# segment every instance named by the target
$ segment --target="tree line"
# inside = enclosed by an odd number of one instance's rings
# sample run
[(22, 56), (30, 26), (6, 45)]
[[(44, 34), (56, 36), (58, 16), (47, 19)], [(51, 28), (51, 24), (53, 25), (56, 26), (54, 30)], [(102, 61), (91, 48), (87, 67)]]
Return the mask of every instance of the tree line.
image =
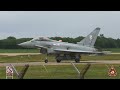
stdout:
[[(120, 39), (119, 38), (117, 39), (103, 37), (105, 36), (102, 34), (101, 33), (99, 37), (98, 35), (97, 41), (96, 39), (95, 47), (99, 49), (104, 48), (120, 48)], [(20, 49), (24, 48), (17, 45), (17, 44), (27, 41), (31, 40), (32, 39), (34, 38), (22, 38), (16, 39), (15, 37), (11, 36), (10, 36), (5, 39), (0, 40), (0, 49)], [(80, 36), (75, 38), (65, 37), (60, 38), (62, 37), (49, 37), (50, 39), (57, 40), (62, 40), (64, 42), (73, 43), (77, 44), (76, 43), (81, 41), (84, 37), (82, 36)]]

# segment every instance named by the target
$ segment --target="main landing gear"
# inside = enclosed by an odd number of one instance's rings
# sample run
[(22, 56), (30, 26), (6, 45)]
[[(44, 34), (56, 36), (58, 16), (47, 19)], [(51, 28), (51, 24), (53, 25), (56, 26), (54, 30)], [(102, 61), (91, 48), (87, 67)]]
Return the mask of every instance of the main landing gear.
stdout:
[(81, 56), (78, 54), (76, 54), (75, 57), (75, 62), (78, 63), (80, 62)]
[(46, 63), (48, 63), (48, 59), (47, 58), (43, 61)]
[(81, 58), (82, 57), (78, 54), (72, 55), (74, 54), (68, 55), (70, 54), (65, 54), (62, 56), (59, 54), (57, 54), (56, 57), (56, 62), (59, 63), (62, 61), (60, 60), (70, 60), (74, 59), (76, 63), (79, 63)]
[(57, 63), (60, 63), (62, 59), (62, 57), (58, 54), (57, 56), (56, 54), (56, 59)]

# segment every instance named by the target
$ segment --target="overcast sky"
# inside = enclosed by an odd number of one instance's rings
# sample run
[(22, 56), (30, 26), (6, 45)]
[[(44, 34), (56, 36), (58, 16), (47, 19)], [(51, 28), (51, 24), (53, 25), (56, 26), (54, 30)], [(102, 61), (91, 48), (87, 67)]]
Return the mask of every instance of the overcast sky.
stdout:
[(104, 34), (104, 36), (109, 37), (115, 38), (120, 38), (120, 11), (0, 11), (0, 39), (6, 38), (6, 37), (10, 36), (14, 36), (17, 38), (30, 37), (34, 38), (35, 37), (41, 36), (50, 37), (58, 36), (65, 37), (72, 37), (85, 36), (87, 35), (97, 27), (100, 27), (101, 29), (100, 34)]

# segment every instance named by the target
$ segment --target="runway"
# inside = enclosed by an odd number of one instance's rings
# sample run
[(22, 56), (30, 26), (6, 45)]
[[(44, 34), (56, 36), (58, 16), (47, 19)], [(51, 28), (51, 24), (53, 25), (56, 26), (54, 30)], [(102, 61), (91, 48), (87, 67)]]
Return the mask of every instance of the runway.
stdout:
[[(29, 64), (31, 66), (44, 65), (71, 65), (71, 62), (63, 62), (59, 63), (55, 62), (47, 62), (49, 63), (41, 62), (26, 62), (24, 63), (0, 63), (0, 66), (6, 66), (11, 64), (15, 66), (24, 66), (25, 64)], [(95, 64), (120, 64), (120, 60), (92, 60), (88, 61), (82, 61), (79, 63), (75, 63), (73, 60), (72, 63), (74, 63), (75, 65), (82, 64), (88, 64), (86, 63)]]
[[(25, 66), (23, 65), (28, 64), (32, 66), (43, 65), (71, 65), (71, 62), (73, 62), (75, 64), (85, 64), (89, 63), (94, 64), (120, 64), (120, 60), (90, 60), (86, 61), (81, 61), (80, 63), (76, 63), (73, 61), (70, 62), (70, 61), (61, 61), (61, 63), (54, 62), (50, 62), (50, 60), (48, 63), (42, 62), (32, 62), (18, 63), (0, 63), (0, 66), (5, 66), (11, 64), (13, 64), (15, 66)], [(11, 56), (24, 55), (39, 55), (42, 53), (0, 53), (0, 55)], [(120, 54), (120, 53), (111, 53), (114, 54)]]
[[(25, 55), (40, 55), (42, 53), (0, 53), (0, 55), (7, 56), (12, 56)], [(120, 53), (110, 53), (113, 54), (120, 54)]]

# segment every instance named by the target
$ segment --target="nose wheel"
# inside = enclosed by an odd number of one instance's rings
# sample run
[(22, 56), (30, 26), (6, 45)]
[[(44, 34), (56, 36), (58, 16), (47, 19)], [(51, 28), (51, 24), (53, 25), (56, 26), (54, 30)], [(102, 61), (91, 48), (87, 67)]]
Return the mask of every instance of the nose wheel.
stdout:
[(46, 59), (43, 61), (46, 63), (48, 63), (48, 57), (47, 59), (48, 55), (47, 53)]
[(48, 63), (48, 59), (47, 58), (43, 61), (46, 63)]

